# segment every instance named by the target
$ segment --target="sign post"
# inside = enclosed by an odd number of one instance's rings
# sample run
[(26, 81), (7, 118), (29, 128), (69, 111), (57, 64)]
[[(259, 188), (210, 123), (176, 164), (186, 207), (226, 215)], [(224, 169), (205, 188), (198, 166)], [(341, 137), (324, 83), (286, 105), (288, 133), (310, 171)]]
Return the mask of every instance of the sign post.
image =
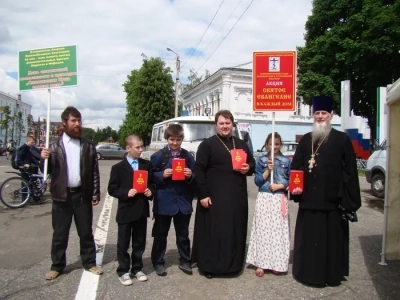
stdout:
[[(296, 58), (296, 51), (263, 51), (261, 52), (253, 52), (253, 110), (258, 112), (267, 111), (272, 111), (272, 143), (271, 160), (274, 161), (275, 122), (275, 111), (294, 111), (296, 106), (296, 71), (297, 67)], [(273, 183), (273, 172), (271, 172), (271, 183)]]
[[(56, 88), (74, 86), (78, 85), (77, 49), (76, 45), (50, 48), (20, 51), (18, 56), (19, 68), (18, 76), (19, 88), (22, 91), (26, 91), (42, 89), (48, 89), (47, 119), (46, 122), (46, 138), (45, 147), (49, 148), (50, 111), (51, 107), (51, 89)], [(47, 176), (47, 171), (48, 161), (46, 158), (44, 165), (44, 170), (43, 179), (46, 180)]]

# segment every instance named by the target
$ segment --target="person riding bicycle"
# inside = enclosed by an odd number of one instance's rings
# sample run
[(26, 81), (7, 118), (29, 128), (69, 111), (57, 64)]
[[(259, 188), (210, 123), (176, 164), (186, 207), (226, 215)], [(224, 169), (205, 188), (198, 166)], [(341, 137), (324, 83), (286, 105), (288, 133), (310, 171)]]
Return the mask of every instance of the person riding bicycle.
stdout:
[(38, 167), (35, 163), (34, 165), (34, 160), (31, 151), (34, 144), (34, 140), (33, 137), (29, 136), (26, 139), (26, 140), (25, 144), (24, 144), (18, 148), (17, 157), (17, 163), (24, 179), (26, 179), (29, 183), (29, 176), (25, 173), (28, 172), (34, 174), (38, 174)]

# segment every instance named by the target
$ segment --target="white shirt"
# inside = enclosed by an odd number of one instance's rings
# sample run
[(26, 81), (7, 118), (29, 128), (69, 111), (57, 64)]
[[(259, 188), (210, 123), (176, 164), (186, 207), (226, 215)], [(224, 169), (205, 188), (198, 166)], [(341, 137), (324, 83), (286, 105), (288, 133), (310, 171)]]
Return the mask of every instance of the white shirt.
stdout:
[(66, 152), (68, 179), (68, 187), (77, 187), (81, 186), (80, 169), (80, 140), (78, 139), (72, 138), (64, 132), (62, 136), (64, 147)]

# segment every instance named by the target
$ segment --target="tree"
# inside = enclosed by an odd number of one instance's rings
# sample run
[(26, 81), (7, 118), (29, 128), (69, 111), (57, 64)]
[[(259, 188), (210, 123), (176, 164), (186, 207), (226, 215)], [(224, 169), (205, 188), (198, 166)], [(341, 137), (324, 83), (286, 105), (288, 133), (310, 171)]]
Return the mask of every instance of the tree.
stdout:
[(11, 115), (11, 111), (9, 106), (2, 106), (4, 107), (0, 107), (0, 113), (4, 114), (4, 118), (0, 121), (0, 127), (3, 129), (5, 129), (5, 141), (3, 142), (7, 143), (8, 141), (8, 135), (10, 128), (10, 121), (11, 123), (13, 118)]
[(31, 135), (35, 136), (35, 132), (33, 116), (30, 114), (28, 114), (26, 119), (27, 123), (27, 133), (29, 134), (33, 134)]
[(15, 123), (17, 139), (17, 144), (20, 145), (21, 143), (21, 138), (22, 132), (26, 131), (25, 130), (25, 126), (23, 124), (22, 111), (21, 113), (20, 111), (16, 113), (15, 118)]
[(355, 114), (368, 118), (372, 136), (375, 137), (376, 121), (376, 88), (382, 86), (386, 86), (400, 77), (400, 16), (400, 0), (314, 0), (312, 14), (306, 22), (305, 47), (298, 47), (298, 69), (299, 89), (298, 94), (302, 96), (306, 104), (311, 104), (313, 96), (323, 94), (332, 96), (335, 101), (335, 112), (340, 114), (340, 85), (342, 80), (351, 80), (351, 90), (352, 108)]
[(127, 81), (123, 84), (124, 90), (127, 95), (126, 101), (127, 105), (127, 110), (125, 118), (119, 130), (119, 143), (124, 146), (126, 137), (130, 134), (135, 133), (141, 136), (146, 146), (150, 143), (152, 126), (156, 123), (174, 116), (174, 83), (171, 74), (171, 69), (165, 66), (165, 63), (159, 58), (151, 58), (149, 59), (144, 59), (140, 69), (134, 70), (127, 77)]
[[(191, 89), (203, 81), (203, 76), (198, 76), (197, 72), (194, 71), (194, 69), (191, 69), (189, 70), (190, 74), (188, 77), (188, 79), (189, 83), (183, 85), (182, 88), (182, 93), (189, 91)], [(210, 71), (206, 69), (205, 71), (204, 80), (211, 76)]]
[(94, 141), (95, 131), (95, 130), (91, 128), (83, 127), (82, 130), (82, 136), (92, 141)]
[(42, 125), (39, 117), (37, 122), (34, 121), (32, 115), (28, 115), (28, 132), (31, 133), (34, 138), (36, 143), (40, 145), (41, 144), (40, 137), (41, 129)]
[(88, 138), (94, 142), (96, 144), (100, 142), (105, 142), (114, 143), (118, 142), (118, 134), (116, 130), (113, 130), (110, 126), (106, 126), (108, 127), (102, 129), (98, 128), (95, 132), (93, 129), (89, 128), (84, 128), (84, 136)]

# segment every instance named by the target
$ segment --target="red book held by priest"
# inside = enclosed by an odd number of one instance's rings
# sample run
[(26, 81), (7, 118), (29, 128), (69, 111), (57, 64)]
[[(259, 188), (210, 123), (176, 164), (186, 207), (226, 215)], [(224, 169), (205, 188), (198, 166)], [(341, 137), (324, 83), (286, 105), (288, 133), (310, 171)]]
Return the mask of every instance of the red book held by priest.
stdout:
[(233, 170), (239, 170), (242, 168), (242, 164), (246, 163), (247, 159), (247, 153), (242, 149), (232, 149), (231, 151), (230, 149), (231, 155)]
[(304, 174), (304, 172), (300, 170), (291, 170), (290, 172), (289, 191), (291, 192), (297, 187), (303, 190)]
[(134, 171), (133, 172), (133, 190), (134, 188), (137, 192), (138, 193), (144, 193), (147, 188), (148, 180), (148, 172), (144, 170), (136, 170)]
[(184, 170), (185, 166), (185, 159), (175, 158), (173, 159), (172, 160), (172, 180), (185, 180)]

